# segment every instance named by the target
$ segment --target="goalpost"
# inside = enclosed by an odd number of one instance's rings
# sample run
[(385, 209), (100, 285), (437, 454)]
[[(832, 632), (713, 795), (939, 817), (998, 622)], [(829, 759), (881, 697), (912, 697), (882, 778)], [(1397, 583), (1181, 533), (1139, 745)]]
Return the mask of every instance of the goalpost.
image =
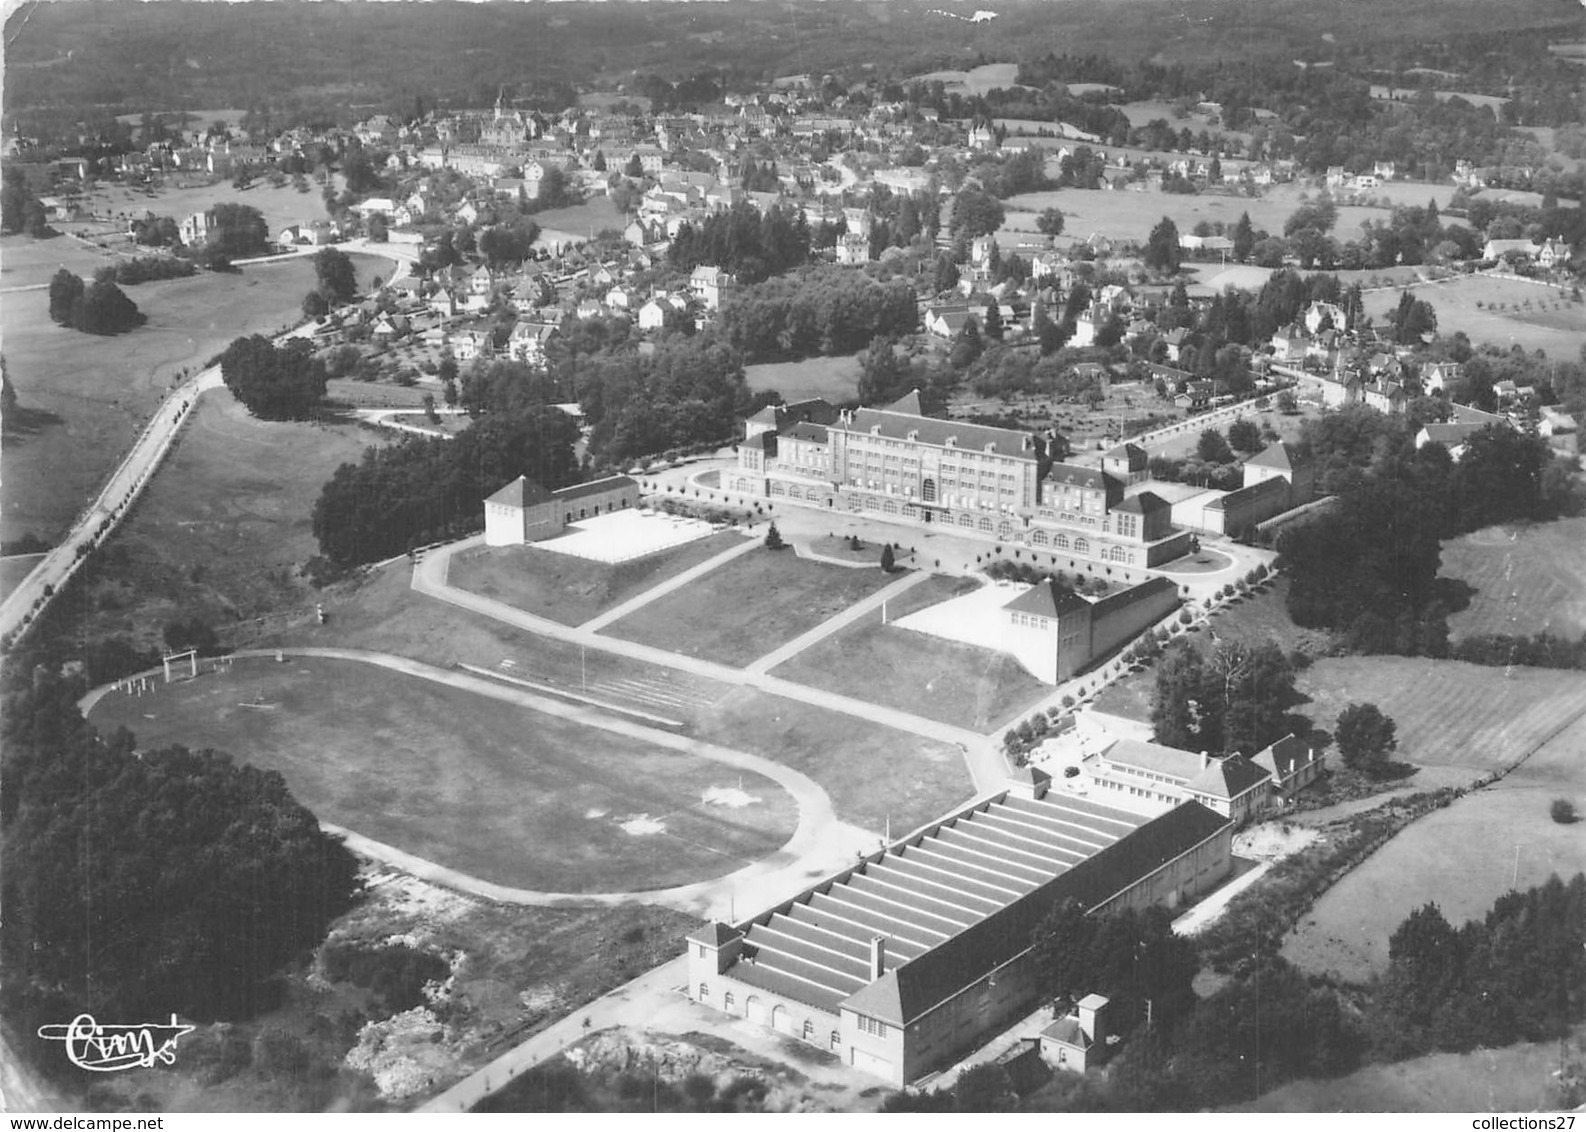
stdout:
[(180, 673), (173, 674), (173, 665), (180, 666), (185, 662), (188, 668), (185, 678), (192, 679), (198, 676), (198, 658), (197, 649), (183, 652), (169, 654), (162, 657), (164, 672), (164, 679), (167, 684), (180, 677)]

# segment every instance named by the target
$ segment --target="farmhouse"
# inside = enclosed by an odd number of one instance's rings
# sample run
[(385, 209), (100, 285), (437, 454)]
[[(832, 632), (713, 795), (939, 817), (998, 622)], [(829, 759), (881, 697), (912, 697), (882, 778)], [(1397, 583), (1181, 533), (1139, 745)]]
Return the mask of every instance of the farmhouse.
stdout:
[(640, 493), (637, 483), (627, 476), (614, 476), (582, 484), (573, 485), (551, 491), (521, 475), (485, 500), (486, 546), (522, 545), (561, 535), (568, 526), (580, 520), (637, 505)]
[(1032, 772), (1027, 782), (958, 811), (738, 925), (716, 921), (688, 936), (689, 996), (695, 1001), (803, 1041), (899, 1087), (951, 1061), (1027, 1011), (1047, 992), (1032, 954), (1032, 934), (1043, 918), (1062, 901), (1077, 900), (1092, 913), (1163, 903), (1172, 908), (1219, 885), (1231, 870), (1231, 822), (1196, 803), (1186, 803), (1150, 820), (1054, 789), (1046, 776)]
[(782, 423), (756, 419), (746, 422), (737, 468), (723, 470), (723, 486), (735, 493), (851, 512), (874, 512), (886, 520), (954, 526), (957, 532), (1118, 565), (1153, 566), (1186, 553), (1190, 535), (1172, 528), (1170, 508), (1154, 496), (1125, 500), (1125, 482), (1094, 466), (1051, 463), (1045, 439), (1030, 433), (923, 416), (916, 393), (885, 409), (856, 409), (819, 422), (824, 428), (800, 433), (797, 462), (783, 458), (778, 436), (765, 437), (768, 426), (780, 432)]

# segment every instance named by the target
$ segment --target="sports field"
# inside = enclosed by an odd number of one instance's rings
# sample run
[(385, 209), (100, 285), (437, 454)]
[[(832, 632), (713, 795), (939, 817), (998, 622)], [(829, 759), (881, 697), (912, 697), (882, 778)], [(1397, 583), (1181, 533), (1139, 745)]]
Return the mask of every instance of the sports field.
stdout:
[[(933, 637), (881, 622), (881, 613), (876, 610), (774, 669), (773, 675), (977, 731), (989, 732), (1039, 699), (1051, 689), (1033, 677), (1009, 654)], [(937, 576), (915, 586), (887, 605), (889, 622), (952, 597), (959, 590), (976, 588), (972, 580)]]
[(236, 759), (281, 772), (295, 796), (321, 818), (421, 857), (495, 883), (551, 891), (584, 892), (644, 890), (723, 876), (774, 851), (792, 834), (797, 809), (774, 782), (699, 757), (359, 662), (296, 658), (282, 665), (269, 660), (237, 661), (232, 671), (164, 687), (154, 696), (107, 695), (90, 717), (101, 730), (127, 725), (146, 749), (174, 743), (229, 751)]
[[(313, 286), (313, 266), (305, 260), (255, 266), (235, 274), (203, 274), (188, 279), (144, 284), (126, 290), (149, 320), (145, 325), (118, 336), (89, 335), (57, 326), (48, 318), (48, 296), (44, 290), (7, 295), (0, 314), (8, 372), (19, 396), (21, 429), (14, 435), (8, 430), (0, 471), (6, 490), (0, 536), (10, 540), (30, 531), (49, 541), (61, 535), (123, 454), (181, 370), (195, 372), (239, 335), (275, 332), (299, 320), (302, 295)], [(361, 278), (378, 261), (357, 257)]]
[[(85, 197), (85, 203), (94, 213), (113, 217), (147, 211), (181, 220), (196, 212), (213, 208), (216, 203), (239, 203), (256, 209), (265, 217), (271, 240), (284, 226), (326, 218), (321, 185), (311, 177), (308, 192), (299, 192), (288, 183), (276, 189), (261, 179), (245, 190), (234, 189), (228, 178), (207, 184), (207, 178), (166, 177), (164, 186), (151, 192), (135, 186), (105, 185)], [(79, 225), (87, 231), (107, 227), (102, 224)], [(113, 226), (125, 230), (125, 224)]]
[[(1565, 879), (1586, 868), (1581, 825), (1560, 825), (1549, 818), (1549, 802), (1561, 796), (1586, 805), (1586, 713), (1586, 687), (1577, 674), (1549, 673), (1555, 701), (1523, 712), (1527, 739), (1513, 738), (1503, 749), (1512, 758), (1546, 737), (1540, 721), (1546, 717), (1557, 734), (1507, 777), (1411, 824), (1326, 892), (1283, 945), (1286, 958), (1310, 972), (1330, 971), (1350, 981), (1362, 981), (1387, 967), (1389, 937), (1407, 915), (1428, 902), (1435, 902), (1456, 928), (1471, 918), (1481, 918), (1504, 892), (1538, 885), (1555, 873)], [(1463, 737), (1456, 724), (1444, 729), (1450, 740)], [(1559, 720), (1574, 712), (1575, 722), (1559, 732)], [(1501, 713), (1503, 706), (1493, 703), (1487, 710)]]
[(566, 625), (579, 625), (666, 580), (743, 543), (741, 536), (721, 533), (643, 558), (616, 564), (605, 564), (532, 547), (479, 547), (454, 555), (448, 568), (449, 583)]
[(1516, 528), (1495, 527), (1465, 535), (1443, 544), (1441, 575), (1462, 580), (1477, 589), (1468, 607), (1448, 618), (1452, 638), (1485, 634), (1526, 635), (1544, 631), (1573, 640), (1586, 632), (1586, 541), (1586, 519), (1576, 518)]
[[(1437, 313), (1439, 331), (1447, 336), (1462, 329), (1474, 344), (1491, 343), (1506, 348), (1517, 344), (1528, 351), (1542, 350), (1551, 358), (1571, 359), (1577, 356), (1586, 328), (1586, 305), (1571, 298), (1568, 291), (1529, 281), (1478, 275), (1418, 285), (1410, 289), (1416, 297), (1431, 303)], [(1399, 302), (1400, 290), (1387, 289), (1368, 293), (1364, 299), (1365, 312), (1379, 322)]]
[(774, 390), (780, 393), (786, 403), (820, 397), (834, 403), (853, 400), (857, 395), (857, 384), (861, 369), (857, 355), (816, 357), (794, 362), (761, 363), (744, 367), (749, 389), (755, 392)]
[(855, 569), (799, 559), (790, 549), (749, 554), (733, 560), (696, 581), (641, 608), (602, 631), (607, 634), (730, 665), (746, 665), (809, 630), (896, 579), (880, 570)]

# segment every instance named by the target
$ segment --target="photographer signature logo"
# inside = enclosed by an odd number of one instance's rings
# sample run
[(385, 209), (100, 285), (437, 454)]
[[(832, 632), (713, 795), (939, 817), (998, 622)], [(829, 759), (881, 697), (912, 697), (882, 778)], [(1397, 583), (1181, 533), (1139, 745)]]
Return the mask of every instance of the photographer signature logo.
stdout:
[(177, 1040), (193, 1030), (194, 1026), (179, 1024), (173, 1013), (169, 1024), (100, 1025), (91, 1014), (82, 1013), (69, 1024), (47, 1024), (39, 1028), (38, 1036), (43, 1039), (64, 1042), (68, 1061), (82, 1069), (97, 1072), (110, 1072), (137, 1067), (150, 1068), (158, 1062), (168, 1066), (174, 1064)]

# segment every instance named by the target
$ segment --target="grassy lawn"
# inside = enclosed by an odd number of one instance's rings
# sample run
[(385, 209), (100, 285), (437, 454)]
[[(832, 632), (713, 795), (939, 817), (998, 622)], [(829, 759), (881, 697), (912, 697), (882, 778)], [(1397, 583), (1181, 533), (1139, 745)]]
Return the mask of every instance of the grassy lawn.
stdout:
[[(1221, 1111), (1301, 1113), (1338, 1112), (1367, 1113), (1527, 1112), (1556, 1110), (1559, 1104), (1553, 1074), (1558, 1068), (1559, 1043), (1523, 1043), (1500, 1049), (1481, 1049), (1465, 1054), (1438, 1053), (1391, 1064), (1372, 1065), (1340, 1078), (1296, 1081), (1265, 1094), (1257, 1101)], [(1586, 1028), (1576, 1031), (1576, 1043), (1586, 1038)]]
[(262, 179), (243, 191), (233, 188), (229, 180), (217, 180), (213, 185), (196, 178), (190, 183), (181, 183), (180, 178), (168, 178), (165, 187), (150, 193), (141, 188), (107, 184), (89, 196), (88, 204), (98, 214), (134, 213), (146, 210), (180, 219), (223, 202), (241, 203), (259, 210), (266, 220), (271, 240), (285, 226), (324, 218), (326, 214), (319, 184), (309, 177), (309, 191), (300, 193), (289, 184), (275, 189)]
[(664, 552), (620, 564), (605, 564), (532, 547), (481, 547), (453, 556), (447, 580), (460, 588), (502, 601), (519, 609), (568, 625), (579, 625), (670, 578), (721, 553), (743, 544), (742, 537), (728, 533), (718, 533)]
[(206, 394), (172, 452), (132, 514), (106, 547), (106, 564), (89, 590), (81, 625), (91, 638), (124, 632), (153, 645), (167, 619), (198, 614), (223, 631), (237, 621), (292, 610), (309, 618), (316, 595), (296, 570), (319, 550), (311, 528), (312, 508), (322, 486), (342, 462), (357, 462), (365, 448), (396, 434), (376, 433), (348, 424), (327, 425), (258, 421), (224, 390)]
[[(772, 674), (794, 681), (860, 698), (973, 730), (988, 732), (1039, 699), (1049, 690), (1008, 655), (883, 624), (878, 610), (777, 667)], [(891, 621), (976, 587), (973, 581), (936, 576), (912, 588), (887, 606)]]
[[(859, 550), (854, 550), (848, 538), (830, 534), (809, 540), (808, 550), (820, 555), (858, 564), (879, 566), (883, 543), (862, 541)], [(894, 551), (899, 561), (909, 558), (909, 551)]]
[(973, 796), (973, 784), (957, 745), (929, 740), (748, 688), (737, 688), (711, 707), (699, 711), (695, 733), (708, 741), (762, 755), (807, 774), (828, 792), (839, 818), (880, 834), (889, 820), (894, 837), (923, 824)]
[[(1516, 343), (1528, 351), (1542, 349), (1551, 357), (1575, 357), (1586, 328), (1586, 305), (1570, 301), (1566, 292), (1536, 283), (1480, 276), (1458, 278), (1412, 288), (1414, 294), (1435, 306), (1440, 326), (1464, 330), (1475, 345), (1488, 341), (1505, 348)], [(1364, 297), (1365, 312), (1379, 321), (1400, 301), (1398, 289), (1372, 292)]]
[(686, 718), (690, 705), (713, 703), (729, 690), (726, 685), (561, 641), (536, 636), (412, 591), (408, 564), (401, 561), (361, 579), (340, 583), (320, 593), (329, 619), (325, 625), (316, 625), (312, 614), (292, 620), (272, 619), (258, 632), (248, 623), (242, 643), (264, 647), (283, 645), (345, 646), (392, 653), (444, 667), (462, 663), (501, 668), (514, 676), (663, 714), (669, 718)]
[[(428, 859), (496, 883), (557, 891), (592, 892), (663, 887), (725, 874), (775, 850), (792, 833), (797, 811), (774, 782), (692, 756), (358, 662), (299, 658), (282, 666), (267, 660), (238, 662), (232, 671), (162, 688), (155, 697), (108, 696), (91, 716), (101, 729), (125, 724), (146, 749), (173, 743), (230, 750), (238, 759), (281, 772), (296, 796), (320, 817)], [(740, 783), (755, 802), (735, 808), (701, 802), (708, 787), (736, 787)], [(622, 825), (639, 818), (659, 823), (648, 832), (626, 832)]]
[(542, 230), (541, 242), (561, 243), (570, 239), (581, 242), (590, 239), (591, 235), (607, 229), (622, 230), (628, 219), (605, 197), (595, 197), (580, 204), (563, 208), (548, 210), (535, 214), (534, 219)]
[(1485, 634), (1527, 635), (1543, 631), (1573, 639), (1586, 632), (1586, 560), (1580, 552), (1586, 545), (1586, 519), (1576, 518), (1518, 528), (1492, 528), (1462, 536), (1443, 545), (1441, 575), (1464, 581), (1477, 589), (1467, 608), (1449, 617), (1451, 635), (1455, 638)]
[[(117, 258), (65, 235), (39, 241), (19, 234), (0, 238), (0, 286), (8, 288), (47, 284), (59, 269), (65, 268), (86, 279), (97, 269)], [(8, 295), (5, 300), (6, 306), (22, 301), (22, 296)], [(47, 296), (43, 307), (47, 311)]]
[(750, 554), (734, 560), (699, 581), (665, 596), (612, 624), (606, 631), (612, 635), (727, 664), (745, 665), (804, 633), (896, 579), (894, 575), (805, 561), (785, 551)]
[(40, 555), (21, 555), (0, 559), (0, 595), (9, 594), (32, 570), (44, 556)]
[(1324, 658), (1299, 675), (1296, 687), (1312, 700), (1298, 709), (1331, 734), (1339, 711), (1349, 703), (1372, 702), (1397, 723), (1398, 758), (1416, 765), (1467, 768), (1476, 773), (1510, 764), (1586, 705), (1586, 682), (1574, 672), (1516, 668), (1508, 678), (1505, 670), (1450, 661), (1381, 656)]
[(761, 363), (744, 367), (749, 387), (752, 391), (774, 390), (781, 393), (786, 402), (815, 398), (823, 398), (833, 403), (852, 400), (857, 395), (857, 383), (861, 369), (857, 355), (816, 357), (794, 362)]
[(106, 338), (61, 328), (49, 320), (47, 291), (7, 295), (0, 314), (8, 371), (20, 399), (19, 428), (7, 430), (0, 473), (7, 489), (0, 536), (10, 540), (30, 531), (50, 541), (64, 532), (125, 451), (181, 370), (195, 371), (240, 335), (273, 332), (298, 320), (302, 295), (313, 286), (313, 266), (305, 260), (252, 267), (239, 272), (144, 284), (127, 290), (149, 322), (126, 334)]
[[(1345, 979), (1362, 981), (1387, 967), (1389, 937), (1407, 915), (1428, 902), (1436, 902), (1452, 925), (1483, 917), (1497, 898), (1514, 887), (1523, 889), (1542, 883), (1553, 873), (1567, 879), (1586, 866), (1579, 825), (1558, 825), (1547, 816), (1551, 799), (1568, 796), (1579, 804), (1586, 792), (1586, 772), (1579, 755), (1586, 747), (1586, 719), (1578, 719), (1502, 780), (1412, 823), (1324, 894), (1283, 945), (1286, 957), (1310, 972), (1333, 971)], [(1496, 740), (1469, 731), (1461, 718), (1477, 714), (1452, 703), (1447, 695), (1433, 697), (1427, 713), (1440, 708), (1449, 719), (1411, 717), (1412, 734), (1436, 735), (1449, 753), (1484, 747), (1510, 760), (1537, 742), (1571, 713), (1586, 710), (1586, 687), (1576, 674), (1536, 673), (1557, 679), (1529, 681), (1512, 723), (1502, 717), (1515, 686), (1494, 688), (1484, 699), (1485, 725), (1502, 733)]]

